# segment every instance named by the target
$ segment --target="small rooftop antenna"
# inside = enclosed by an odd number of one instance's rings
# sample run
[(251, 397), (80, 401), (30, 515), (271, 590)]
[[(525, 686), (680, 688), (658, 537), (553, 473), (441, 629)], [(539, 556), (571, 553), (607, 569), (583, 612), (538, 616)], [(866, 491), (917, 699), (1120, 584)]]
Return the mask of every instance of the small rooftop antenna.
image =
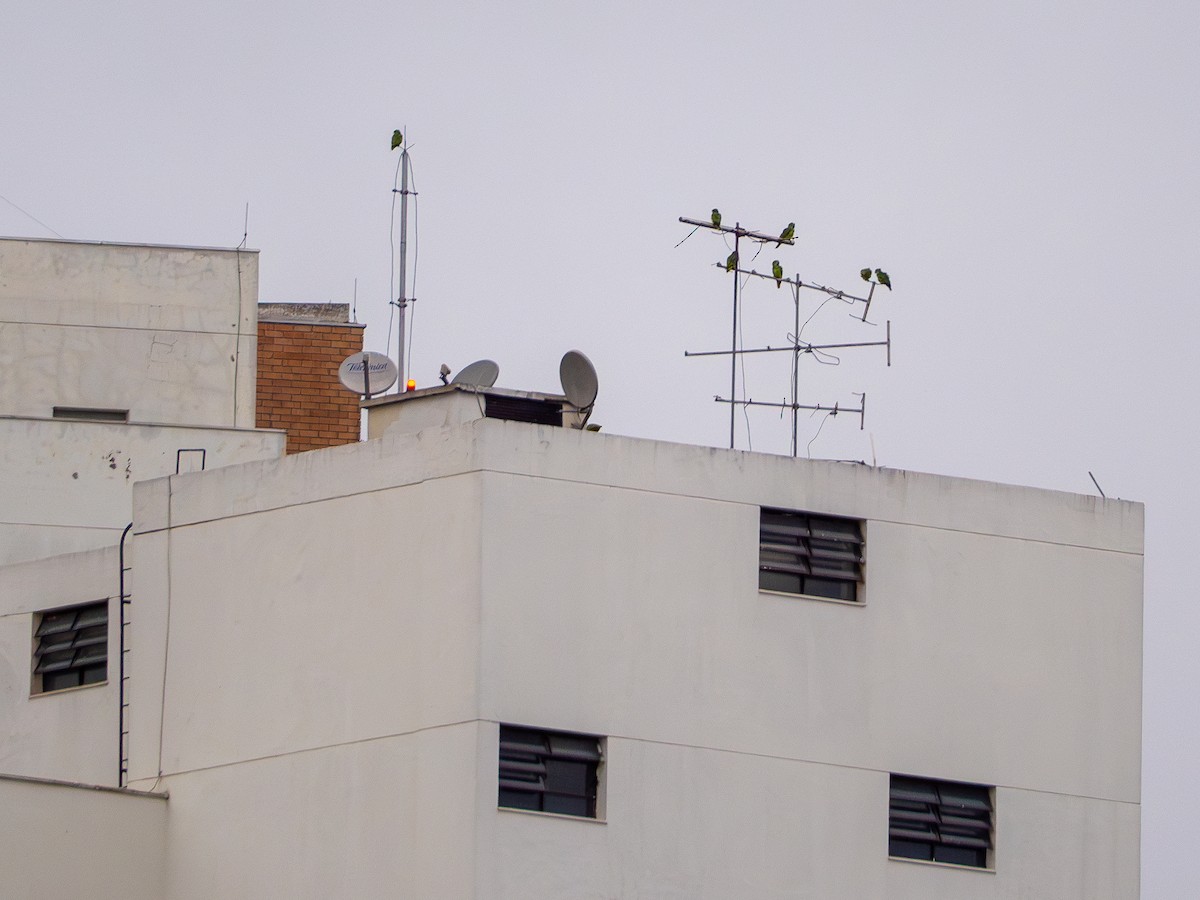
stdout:
[(407, 383), (406, 374), (405, 345), (407, 305), (410, 299), (415, 302), (417, 298), (407, 298), (407, 276), (406, 265), (407, 261), (408, 197), (416, 195), (416, 191), (409, 191), (409, 175), (410, 165), (408, 148), (404, 142), (404, 135), (398, 128), (393, 134), (391, 141), (391, 150), (400, 149), (401, 154), (398, 166), (400, 177), (400, 188), (393, 187), (393, 195), (399, 194), (401, 209), (400, 242), (398, 271), (399, 279), (399, 294), (397, 299), (388, 301), (399, 309), (397, 353), (397, 367), (399, 374), (399, 391), (403, 391)]
[[(730, 397), (715, 396), (713, 401), (730, 404), (730, 449), (735, 447), (736, 411), (738, 407), (761, 406), (792, 410), (792, 457), (798, 456), (798, 410), (822, 411), (833, 417), (840, 413), (851, 413), (860, 415), (860, 431), (865, 427), (865, 393), (859, 395), (861, 400), (858, 408), (842, 407), (838, 404), (800, 404), (798, 400), (800, 357), (804, 354), (816, 355), (825, 350), (880, 346), (886, 347), (889, 368), (891, 347), (889, 319), (885, 341), (823, 344), (812, 344), (800, 338), (800, 289), (814, 290), (844, 302), (864, 304), (861, 322), (865, 323), (876, 285), (881, 284), (891, 289), (890, 280), (885, 272), (874, 270), (874, 281), (868, 268), (859, 273), (871, 285), (867, 297), (855, 296), (842, 290), (811, 282), (802, 281), (798, 274), (791, 278), (784, 277), (782, 268), (776, 261), (770, 274), (740, 267), (740, 242), (743, 237), (762, 244), (794, 245), (794, 223), (789, 223), (778, 236), (743, 229), (739, 223), (731, 228), (722, 225), (719, 210), (713, 209), (710, 221), (679, 217), (680, 222), (694, 226), (693, 232), (702, 228), (734, 236), (734, 249), (725, 262), (714, 264), (733, 274), (733, 326), (730, 351), (684, 352), (685, 357), (729, 355), (731, 360)], [(739, 296), (742, 283), (740, 275), (773, 280), (777, 286), (787, 284), (792, 293), (794, 308), (794, 331), (787, 336), (788, 344), (780, 347), (738, 348)], [(780, 403), (737, 398), (737, 366), (739, 358), (745, 354), (787, 352), (792, 354), (791, 401)]]
[(243, 238), (236, 249), (245, 249), (248, 239), (248, 211), (249, 205), (247, 200), (245, 205), (244, 220), (244, 229)]

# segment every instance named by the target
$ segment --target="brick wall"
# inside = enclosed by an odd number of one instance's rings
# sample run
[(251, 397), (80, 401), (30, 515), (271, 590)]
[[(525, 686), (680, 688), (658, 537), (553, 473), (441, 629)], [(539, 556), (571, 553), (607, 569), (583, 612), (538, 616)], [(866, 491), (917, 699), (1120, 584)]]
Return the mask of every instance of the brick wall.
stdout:
[(338, 381), (338, 367), (347, 356), (363, 350), (363, 325), (328, 320), (349, 316), (345, 305), (322, 304), (316, 312), (305, 315), (305, 308), (318, 306), (309, 304), (262, 304), (259, 310), (257, 396), (257, 427), (287, 430), (287, 453), (293, 453), (356, 442), (360, 439), (360, 413), (358, 396), (344, 389)]

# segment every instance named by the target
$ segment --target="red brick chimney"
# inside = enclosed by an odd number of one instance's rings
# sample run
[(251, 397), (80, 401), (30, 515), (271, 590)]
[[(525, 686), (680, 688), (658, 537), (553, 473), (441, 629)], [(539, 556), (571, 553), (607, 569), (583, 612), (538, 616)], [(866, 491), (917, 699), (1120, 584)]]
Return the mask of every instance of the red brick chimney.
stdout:
[(359, 397), (343, 388), (338, 381), (338, 367), (347, 356), (362, 351), (364, 325), (349, 323), (348, 304), (264, 303), (258, 305), (257, 427), (284, 429), (287, 433), (287, 454), (356, 442), (360, 439), (360, 418)]

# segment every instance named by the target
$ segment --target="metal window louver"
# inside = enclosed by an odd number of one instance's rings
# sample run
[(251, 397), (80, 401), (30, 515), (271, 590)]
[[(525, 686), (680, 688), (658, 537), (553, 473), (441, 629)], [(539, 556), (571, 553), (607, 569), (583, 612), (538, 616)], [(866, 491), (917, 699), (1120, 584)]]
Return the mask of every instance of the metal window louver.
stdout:
[(991, 789), (984, 786), (892, 775), (890, 785), (889, 820), (889, 856), (955, 864), (983, 868), (988, 866), (987, 855), (992, 846), (992, 812)]
[(44, 613), (35, 632), (34, 673), (40, 677), (40, 691), (44, 692), (104, 681), (107, 676), (108, 601), (100, 602)]
[(594, 737), (503, 725), (500, 729), (498, 780), (499, 806), (588, 817), (596, 816), (597, 772), (601, 757), (600, 741)]
[(863, 543), (861, 523), (855, 520), (816, 515), (786, 510), (763, 508), (760, 513), (760, 568), (759, 585), (761, 589), (853, 601), (858, 601), (858, 586), (862, 579)]
[(534, 398), (509, 397), (484, 394), (485, 417), (562, 427), (562, 403)]

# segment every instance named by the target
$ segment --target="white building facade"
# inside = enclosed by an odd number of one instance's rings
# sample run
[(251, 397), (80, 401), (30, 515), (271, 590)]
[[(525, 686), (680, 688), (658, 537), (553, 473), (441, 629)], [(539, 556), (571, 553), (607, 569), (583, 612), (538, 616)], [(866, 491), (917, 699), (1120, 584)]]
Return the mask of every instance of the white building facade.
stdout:
[(256, 317), (258, 260), (256, 251), (2, 238), (0, 242), (0, 501), (0, 564), (115, 545), (129, 520), (134, 481), (282, 454), (283, 438), (277, 432), (255, 430)]
[[(655, 898), (1137, 898), (1139, 889), (1142, 507), (1135, 503), (852, 465), (662, 443), (488, 417), (486, 400), (454, 386), (372, 406), (371, 441), (135, 482), (124, 565), (115, 548), (0, 567), (0, 869), (13, 897), (62, 896), (86, 886), (95, 896), (181, 900), (252, 897)], [(112, 626), (103, 681), (39, 691), (35, 670), (48, 611), (127, 601), (124, 741)], [(507, 395), (504, 400), (546, 404), (551, 395)]]

